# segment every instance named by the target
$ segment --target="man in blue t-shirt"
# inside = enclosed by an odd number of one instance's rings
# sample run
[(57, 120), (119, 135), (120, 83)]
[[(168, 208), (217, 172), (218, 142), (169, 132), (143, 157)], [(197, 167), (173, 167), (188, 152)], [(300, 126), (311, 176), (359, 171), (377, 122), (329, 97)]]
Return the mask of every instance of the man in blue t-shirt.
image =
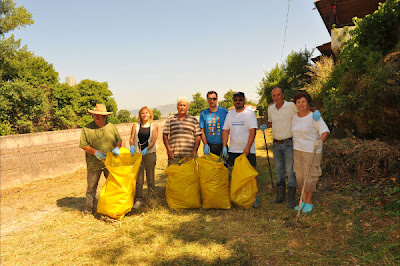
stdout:
[(209, 154), (210, 152), (219, 156), (220, 156), (222, 149), (222, 132), (224, 123), (228, 110), (222, 107), (218, 107), (218, 99), (217, 92), (213, 91), (209, 91), (207, 94), (207, 100), (209, 107), (201, 112), (200, 117), (200, 126), (202, 133), (202, 139), (204, 146), (204, 154)]

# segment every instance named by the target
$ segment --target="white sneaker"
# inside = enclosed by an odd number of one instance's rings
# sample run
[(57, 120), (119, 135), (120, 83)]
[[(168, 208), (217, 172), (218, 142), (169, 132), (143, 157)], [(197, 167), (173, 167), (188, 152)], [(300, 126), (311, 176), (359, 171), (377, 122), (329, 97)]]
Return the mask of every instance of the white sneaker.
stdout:
[(133, 207), (133, 209), (137, 209), (141, 207), (143, 205), (142, 201), (136, 201)]

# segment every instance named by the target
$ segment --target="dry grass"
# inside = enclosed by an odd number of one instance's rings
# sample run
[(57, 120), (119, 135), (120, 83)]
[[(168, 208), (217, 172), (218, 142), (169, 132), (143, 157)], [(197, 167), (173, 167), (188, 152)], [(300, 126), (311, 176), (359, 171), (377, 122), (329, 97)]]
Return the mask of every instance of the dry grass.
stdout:
[[(312, 213), (302, 216), (299, 225), (295, 221), (296, 213), (282, 205), (272, 205), (268, 203), (272, 198), (263, 134), (258, 131), (256, 141), (259, 177), (259, 195), (263, 208), (245, 210), (234, 208), (230, 210), (207, 210), (201, 209), (176, 211), (168, 208), (165, 199), (165, 189), (166, 177), (163, 171), (167, 165), (165, 149), (159, 144), (156, 174), (157, 198), (147, 202), (145, 207), (124, 218), (121, 222), (112, 224), (101, 221), (98, 216), (82, 215), (86, 182), (85, 177), (85, 170), (52, 179), (40, 180), (22, 187), (2, 191), (1, 200), (1, 265), (52, 264), (68, 265), (72, 264), (105, 265), (109, 264), (152, 265), (164, 264), (169, 265), (208, 265), (212, 264), (259, 265), (304, 264), (309, 265), (399, 263), (399, 214), (395, 212), (387, 212), (372, 199), (369, 191), (361, 191), (356, 197), (351, 189), (339, 191), (320, 190), (315, 196), (316, 208)], [(271, 157), (273, 148), (269, 147)], [(271, 135), (267, 137), (271, 144)], [(105, 183), (103, 178), (100, 187)]]

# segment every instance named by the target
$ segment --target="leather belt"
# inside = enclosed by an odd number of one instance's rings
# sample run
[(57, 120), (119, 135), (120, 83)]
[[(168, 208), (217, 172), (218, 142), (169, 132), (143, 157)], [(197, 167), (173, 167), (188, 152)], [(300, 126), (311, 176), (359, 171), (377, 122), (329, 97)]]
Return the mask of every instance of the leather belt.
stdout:
[(289, 138), (281, 140), (278, 140), (274, 139), (273, 141), (279, 144), (281, 144), (287, 142), (292, 141), (292, 137)]

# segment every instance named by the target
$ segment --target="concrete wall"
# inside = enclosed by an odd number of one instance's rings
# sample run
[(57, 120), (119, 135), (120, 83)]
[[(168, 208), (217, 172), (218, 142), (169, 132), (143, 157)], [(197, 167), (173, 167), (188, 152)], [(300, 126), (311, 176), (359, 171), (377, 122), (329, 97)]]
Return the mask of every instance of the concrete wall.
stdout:
[[(0, 185), (1, 189), (9, 188), (30, 182), (39, 179), (59, 176), (65, 174), (74, 172), (80, 168), (86, 167), (85, 159), (83, 150), (79, 148), (79, 144), (81, 129), (74, 129), (72, 130), (66, 130), (6, 136), (0, 136)], [(132, 123), (123, 124), (117, 125), (118, 130), (123, 140), (123, 146), (129, 148), (129, 141)], [(164, 121), (156, 121), (160, 124)]]

